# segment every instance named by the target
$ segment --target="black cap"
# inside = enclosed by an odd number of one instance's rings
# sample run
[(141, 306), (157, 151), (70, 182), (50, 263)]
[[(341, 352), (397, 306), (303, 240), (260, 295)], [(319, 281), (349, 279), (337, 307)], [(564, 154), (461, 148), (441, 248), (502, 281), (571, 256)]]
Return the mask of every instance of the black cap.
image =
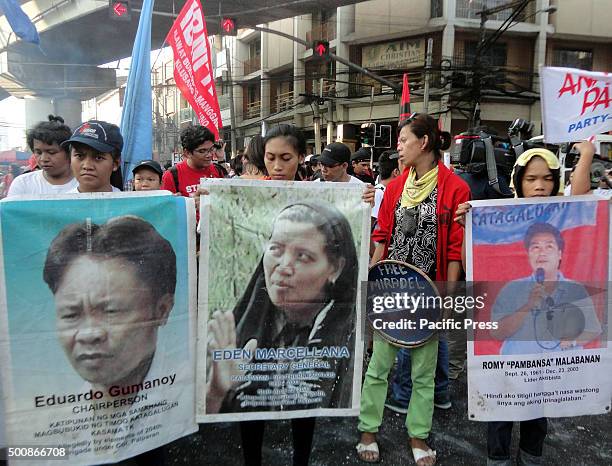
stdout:
[(339, 142), (335, 142), (327, 145), (322, 152), (318, 159), (319, 163), (326, 165), (334, 165), (343, 163), (347, 163), (350, 161), (351, 153), (349, 148), (345, 145)]
[(367, 161), (369, 162), (371, 158), (371, 154), (369, 150), (365, 148), (359, 148), (351, 157), (351, 162), (356, 162)]
[(147, 168), (152, 170), (159, 174), (161, 176), (163, 175), (163, 171), (160, 165), (157, 161), (151, 160), (142, 160), (137, 166), (133, 168), (132, 173), (135, 175), (137, 171), (141, 169), (142, 168)]
[(117, 150), (121, 152), (123, 145), (123, 139), (118, 126), (104, 121), (95, 120), (91, 120), (81, 124), (73, 133), (71, 138), (63, 142), (62, 146), (72, 143), (81, 143), (91, 147), (98, 151), (105, 153), (109, 153)]

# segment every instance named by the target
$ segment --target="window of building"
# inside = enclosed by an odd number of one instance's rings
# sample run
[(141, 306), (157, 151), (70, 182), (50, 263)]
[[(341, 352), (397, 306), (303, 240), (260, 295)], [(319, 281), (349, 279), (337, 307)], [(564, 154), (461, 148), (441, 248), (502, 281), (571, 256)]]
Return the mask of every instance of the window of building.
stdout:
[(580, 50), (558, 49), (554, 49), (553, 54), (553, 61), (552, 65), (555, 66), (575, 68), (586, 70), (593, 70), (593, 55), (592, 51)]
[[(477, 1), (471, 0), (457, 0), (456, 7), (456, 15), (458, 18), (481, 19), (477, 13), (483, 10), (509, 5), (516, 3), (506, 0), (481, 0)], [(533, 22), (535, 13), (535, 2), (529, 2), (516, 19), (519, 21)], [(513, 8), (509, 7), (490, 15), (489, 14), (488, 19), (493, 20), (504, 21), (510, 17), (513, 12)]]
[(431, 18), (436, 18), (443, 17), (443, 0), (431, 0)]
[(254, 59), (252, 58), (259, 57), (260, 57), (261, 53), (261, 41), (257, 40), (250, 43), (249, 44), (249, 58)]
[[(498, 44), (494, 44), (487, 49), (482, 55), (481, 61), (490, 66), (506, 66), (507, 60), (507, 45), (499, 43)], [(466, 41), (464, 50), (466, 63), (473, 63), (476, 53), (478, 45), (478, 41)]]
[(249, 57), (244, 63), (244, 74), (247, 75), (252, 73), (261, 69), (261, 42), (258, 40), (248, 43), (249, 49)]
[(261, 85), (259, 81), (255, 80), (244, 87), (244, 98), (243, 102), (244, 106), (243, 111), (244, 118), (247, 119), (258, 117), (260, 115), (261, 105)]

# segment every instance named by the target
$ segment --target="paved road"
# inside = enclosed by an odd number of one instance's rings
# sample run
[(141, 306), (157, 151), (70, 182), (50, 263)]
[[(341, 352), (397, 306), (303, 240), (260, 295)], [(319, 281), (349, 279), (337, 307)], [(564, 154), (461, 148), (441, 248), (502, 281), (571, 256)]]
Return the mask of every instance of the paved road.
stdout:
[[(580, 465), (612, 465), (612, 414), (598, 416), (549, 419), (549, 430), (544, 453), (544, 464), (569, 466)], [(454, 405), (449, 411), (435, 410), (432, 443), (438, 453), (438, 465), (471, 466), (486, 463), (486, 424), (467, 420), (467, 384), (464, 376), (450, 386)], [(232, 423), (201, 425), (200, 433), (178, 440), (169, 446), (169, 465), (194, 465), (237, 466), (242, 464), (239, 432), (237, 426)], [(354, 447), (358, 439), (356, 418), (320, 418), (317, 423), (310, 465), (315, 466), (333, 466), (364, 465), (357, 458)], [(410, 465), (414, 464), (408, 449), (403, 417), (385, 409), (385, 416), (379, 437), (383, 465)], [(291, 465), (291, 427), (289, 421), (268, 422), (264, 442), (264, 464), (275, 466)]]

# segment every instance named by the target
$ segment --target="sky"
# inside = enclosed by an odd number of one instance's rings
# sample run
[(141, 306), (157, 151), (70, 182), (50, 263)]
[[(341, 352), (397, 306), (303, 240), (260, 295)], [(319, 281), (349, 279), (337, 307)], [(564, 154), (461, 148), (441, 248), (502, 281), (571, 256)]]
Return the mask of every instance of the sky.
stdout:
[(25, 147), (25, 101), (14, 97), (10, 97), (0, 102), (0, 151), (9, 150), (15, 147)]

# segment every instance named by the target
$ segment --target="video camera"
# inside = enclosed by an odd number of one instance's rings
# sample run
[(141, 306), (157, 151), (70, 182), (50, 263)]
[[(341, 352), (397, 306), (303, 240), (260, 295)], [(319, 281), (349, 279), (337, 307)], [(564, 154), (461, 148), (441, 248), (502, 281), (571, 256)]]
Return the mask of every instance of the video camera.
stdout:
[(507, 137), (499, 137), (486, 127), (477, 127), (460, 134), (454, 138), (455, 145), (451, 155), (451, 162), (459, 167), (459, 175), (470, 185), (473, 199), (487, 199), (511, 197), (513, 194), (509, 187), (511, 174), (517, 157), (525, 151), (535, 147), (544, 147), (555, 153), (558, 153), (558, 146), (547, 145), (542, 142), (529, 141), (534, 127), (532, 122), (520, 118), (513, 121), (508, 130)]

